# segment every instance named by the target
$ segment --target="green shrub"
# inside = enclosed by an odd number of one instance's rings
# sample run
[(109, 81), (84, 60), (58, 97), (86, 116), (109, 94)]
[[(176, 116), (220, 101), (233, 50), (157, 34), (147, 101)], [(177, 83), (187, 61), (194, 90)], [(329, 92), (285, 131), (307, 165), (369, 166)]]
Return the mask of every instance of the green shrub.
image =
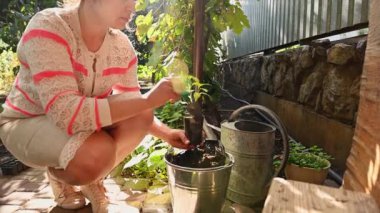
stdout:
[(6, 50), (3, 50), (0, 55), (0, 94), (8, 94), (10, 90), (15, 79), (16, 73), (18, 69), (19, 65), (19, 62), (17, 58), (17, 54), (10, 49)]

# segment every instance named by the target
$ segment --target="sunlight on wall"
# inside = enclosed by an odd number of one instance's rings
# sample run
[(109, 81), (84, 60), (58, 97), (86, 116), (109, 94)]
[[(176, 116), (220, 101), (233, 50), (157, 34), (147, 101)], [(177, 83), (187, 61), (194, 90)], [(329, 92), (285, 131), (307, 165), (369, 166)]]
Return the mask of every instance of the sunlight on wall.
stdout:
[(376, 152), (374, 161), (370, 161), (368, 170), (367, 175), (367, 181), (368, 185), (365, 189), (366, 193), (370, 193), (372, 190), (374, 186), (375, 186), (379, 176), (380, 164), (380, 147), (378, 143), (376, 146)]

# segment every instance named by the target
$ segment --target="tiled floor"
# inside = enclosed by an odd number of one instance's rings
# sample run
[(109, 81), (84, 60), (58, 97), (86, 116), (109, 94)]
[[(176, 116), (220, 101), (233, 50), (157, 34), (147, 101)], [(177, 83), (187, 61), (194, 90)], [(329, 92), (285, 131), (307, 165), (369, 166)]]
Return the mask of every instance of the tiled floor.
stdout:
[[(50, 186), (48, 184), (48, 179), (44, 170), (34, 169), (30, 168), (16, 176), (0, 176), (0, 213), (42, 213), (46, 212), (57, 213), (91, 213), (91, 204), (88, 203), (84, 208), (77, 210), (66, 210), (56, 206)], [(152, 209), (151, 206), (158, 206), (154, 203), (148, 203), (158, 199), (151, 199), (152, 197), (150, 193), (148, 196), (146, 192), (133, 192), (118, 185), (115, 180), (109, 178), (104, 181), (108, 196), (112, 202), (121, 205), (123, 210), (127, 213), (140, 212), (143, 207), (143, 204), (151, 207), (147, 208), (148, 212), (168, 212), (163, 209)], [(233, 211), (228, 207), (224, 208), (223, 212), (243, 212), (248, 213), (255, 212), (250, 209), (236, 204), (226, 203), (229, 206), (238, 205), (233, 208), (241, 210), (237, 211)], [(335, 187), (339, 187), (331, 180), (326, 180), (324, 185)], [(166, 201), (166, 205), (160, 203), (161, 207), (169, 205), (170, 207), (170, 197), (167, 197)]]
[[(91, 213), (91, 206), (88, 202), (84, 208), (77, 210), (66, 210), (56, 206), (50, 186), (48, 186), (48, 179), (44, 170), (34, 169), (30, 168), (16, 176), (0, 176), (0, 213), (14, 213), (12, 212), (21, 213), (39, 213), (43, 212), (60, 213), (72, 213), (76, 212), (85, 213)], [(141, 208), (143, 200), (145, 199), (146, 193), (139, 192), (123, 191), (121, 190), (119, 185), (117, 185), (113, 179), (106, 179), (104, 182), (109, 196), (112, 202), (122, 205), (126, 212), (139, 212), (139, 208)]]

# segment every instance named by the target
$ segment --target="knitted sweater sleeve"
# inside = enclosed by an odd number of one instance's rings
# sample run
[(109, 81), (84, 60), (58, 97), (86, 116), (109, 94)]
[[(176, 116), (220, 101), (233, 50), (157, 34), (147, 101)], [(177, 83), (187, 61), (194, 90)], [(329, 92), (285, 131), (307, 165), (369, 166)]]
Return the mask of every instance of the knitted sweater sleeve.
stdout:
[(97, 99), (84, 96), (79, 92), (78, 85), (73, 68), (77, 65), (72, 53), (74, 42), (72, 32), (67, 25), (59, 16), (52, 13), (43, 14), (39, 13), (32, 18), (22, 38), (19, 48), (19, 54), (21, 58), (29, 67), (34, 85), (46, 114), (58, 127), (67, 132), (68, 135), (72, 135), (78, 132), (99, 130), (103, 127), (112, 124), (109, 106), (107, 99)]

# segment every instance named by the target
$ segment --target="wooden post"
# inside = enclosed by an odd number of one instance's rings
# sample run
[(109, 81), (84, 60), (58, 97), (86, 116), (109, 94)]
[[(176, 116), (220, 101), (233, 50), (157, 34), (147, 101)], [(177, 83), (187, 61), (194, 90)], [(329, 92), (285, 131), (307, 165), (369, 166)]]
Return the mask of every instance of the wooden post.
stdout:
[(194, 37), (193, 58), (193, 73), (202, 83), (203, 71), (203, 67), (205, 50), (204, 37), (204, 21), (205, 5), (205, 1), (203, 0), (196, 0), (195, 3), (194, 11), (195, 25), (194, 33), (195, 39)]
[(356, 126), (350, 155), (347, 160), (347, 170), (345, 173), (343, 187), (349, 189), (365, 192), (372, 195), (380, 207), (380, 8), (380, 0), (371, 0), (370, 8), (369, 27), (369, 32), (366, 51), (360, 90), (360, 99)]

